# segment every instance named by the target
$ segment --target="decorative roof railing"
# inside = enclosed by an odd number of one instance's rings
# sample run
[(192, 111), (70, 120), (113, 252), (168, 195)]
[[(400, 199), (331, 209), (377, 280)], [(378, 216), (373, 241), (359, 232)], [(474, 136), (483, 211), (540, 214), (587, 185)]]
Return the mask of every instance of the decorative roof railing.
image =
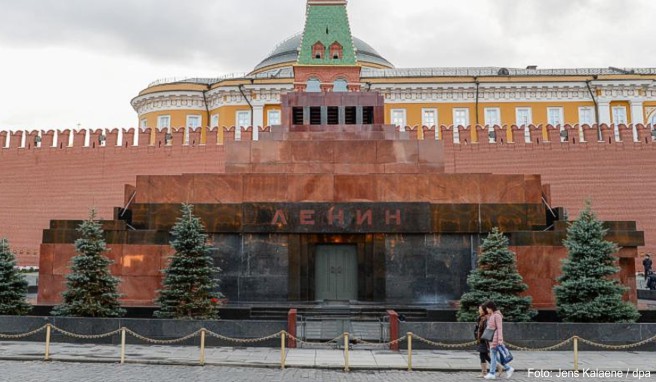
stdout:
[(185, 83), (211, 85), (225, 80), (238, 79), (260, 79), (283, 78), (293, 78), (293, 71), (291, 67), (286, 67), (271, 70), (251, 75), (245, 72), (231, 73), (216, 77), (209, 78), (193, 77), (171, 77), (155, 80), (148, 85), (148, 88), (161, 85), (181, 83)]
[(530, 69), (491, 67), (448, 67), (444, 68), (405, 68), (385, 69), (363, 68), (361, 76), (365, 78), (420, 77), (461, 76), (556, 76), (602, 75), (625, 74), (652, 75), (656, 75), (656, 68), (586, 68), (564, 69)]

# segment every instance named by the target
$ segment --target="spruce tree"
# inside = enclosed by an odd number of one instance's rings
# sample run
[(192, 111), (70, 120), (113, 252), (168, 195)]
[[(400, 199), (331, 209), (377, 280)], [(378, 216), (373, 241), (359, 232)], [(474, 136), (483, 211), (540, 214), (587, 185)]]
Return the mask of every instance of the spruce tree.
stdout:
[(560, 284), (554, 288), (558, 314), (565, 322), (596, 322), (601, 323), (624, 322), (633, 322), (639, 318), (639, 314), (633, 305), (622, 301), (622, 296), (626, 289), (620, 285), (618, 280), (609, 278), (619, 271), (614, 254), (620, 249), (615, 243), (604, 240), (607, 231), (595, 215), (588, 200), (585, 205), (577, 220), (568, 227), (566, 238), (563, 242), (568, 251), (568, 258), (563, 261), (562, 273), (558, 280)]
[(197, 319), (213, 319), (218, 318), (218, 308), (219, 298), (223, 297), (221, 293), (217, 291), (219, 280), (214, 278), (215, 273), (219, 273), (220, 269), (214, 266), (210, 253), (210, 247), (207, 243), (207, 236), (204, 232), (204, 228), (200, 219), (193, 215), (193, 205), (183, 204), (181, 208), (181, 214), (171, 232), (173, 239), (170, 244), (175, 251), (168, 266), (164, 271), (163, 287), (157, 300), (161, 308), (155, 312), (155, 317), (166, 318)]
[(72, 260), (71, 271), (66, 277), (67, 281), (67, 289), (63, 294), (64, 302), (53, 310), (52, 314), (66, 316), (95, 317), (119, 317), (125, 315), (125, 310), (121, 308), (118, 300), (120, 296), (117, 291), (119, 279), (112, 276), (109, 270), (112, 261), (102, 254), (108, 251), (103, 235), (102, 225), (96, 219), (96, 210), (91, 210), (89, 219), (82, 222), (77, 229), (81, 237), (74, 242), (77, 254)]
[(508, 249), (509, 241), (498, 228), (494, 228), (484, 240), (481, 246), (481, 253), (478, 259), (478, 267), (468, 276), (467, 283), (471, 290), (461, 295), (460, 308), (457, 315), (459, 321), (475, 321), (478, 316), (478, 306), (489, 300), (493, 301), (504, 316), (505, 320), (521, 322), (530, 320), (536, 313), (531, 309), (532, 297), (519, 295), (529, 287), (523, 282), (522, 276), (517, 271), (515, 254)]
[(24, 277), (16, 268), (16, 262), (15, 257), (12, 253), (7, 239), (1, 237), (0, 242), (0, 315), (23, 315), (31, 312), (31, 305), (26, 302), (25, 297), (27, 290), (28, 284)]

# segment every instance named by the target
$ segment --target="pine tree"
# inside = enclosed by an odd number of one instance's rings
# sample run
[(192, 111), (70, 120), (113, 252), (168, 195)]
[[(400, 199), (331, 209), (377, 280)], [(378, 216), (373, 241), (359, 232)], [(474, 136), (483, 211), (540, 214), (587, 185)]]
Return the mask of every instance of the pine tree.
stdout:
[(478, 267), (469, 276), (467, 281), (470, 291), (463, 294), (460, 303), (460, 308), (457, 315), (459, 321), (475, 321), (478, 316), (478, 306), (489, 300), (493, 301), (504, 316), (505, 320), (521, 322), (530, 320), (536, 313), (531, 309), (532, 297), (519, 295), (529, 287), (523, 282), (522, 276), (517, 271), (515, 254), (508, 249), (509, 241), (498, 228), (494, 228), (483, 242), (481, 246), (481, 253), (478, 259)]
[(71, 271), (67, 276), (67, 289), (63, 294), (64, 302), (53, 310), (52, 314), (56, 315), (88, 317), (119, 317), (125, 315), (125, 310), (121, 308), (118, 300), (120, 296), (117, 291), (119, 279), (112, 276), (109, 270), (112, 261), (102, 254), (107, 251), (101, 224), (96, 219), (96, 210), (91, 210), (89, 219), (82, 222), (77, 229), (81, 237), (74, 242), (77, 254), (72, 260)]
[(568, 251), (568, 258), (563, 261), (562, 274), (558, 279), (560, 284), (554, 288), (558, 314), (565, 322), (633, 322), (639, 318), (639, 314), (633, 305), (622, 301), (622, 295), (626, 289), (620, 285), (618, 280), (609, 278), (620, 270), (616, 264), (617, 259), (614, 255), (620, 248), (614, 243), (604, 240), (607, 231), (595, 215), (588, 200), (585, 205), (577, 220), (568, 227), (567, 236), (563, 243)]
[(28, 284), (23, 275), (20, 274), (16, 268), (16, 262), (15, 257), (12, 253), (7, 239), (3, 238), (0, 241), (0, 315), (23, 315), (31, 312), (31, 305), (26, 302), (25, 297), (27, 290)]
[(181, 216), (172, 229), (171, 233), (173, 237), (171, 244), (175, 252), (168, 267), (164, 271), (163, 287), (157, 300), (161, 309), (155, 312), (155, 316), (162, 318), (213, 319), (218, 318), (218, 308), (219, 298), (223, 297), (221, 293), (217, 291), (219, 280), (214, 278), (215, 273), (220, 273), (220, 269), (214, 266), (210, 253), (210, 246), (206, 244), (207, 238), (202, 223), (199, 218), (193, 215), (193, 205), (183, 204), (181, 210)]

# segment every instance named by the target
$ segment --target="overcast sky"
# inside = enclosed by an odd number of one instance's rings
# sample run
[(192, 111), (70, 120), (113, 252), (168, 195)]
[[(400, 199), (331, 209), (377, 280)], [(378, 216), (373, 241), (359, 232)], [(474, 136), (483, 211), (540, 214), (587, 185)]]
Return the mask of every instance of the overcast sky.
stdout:
[[(149, 83), (157, 78), (179, 76), (216, 76), (229, 73), (250, 71), (277, 43), (303, 29), (305, 0), (0, 0), (0, 129), (39, 128), (101, 127), (128, 127), (136, 125), (138, 118), (128, 102)], [(353, 34), (366, 41), (398, 67), (502, 66), (519, 67), (534, 65), (544, 68), (577, 67), (656, 67), (656, 45), (654, 41), (656, 0), (351, 0), (348, 7)]]

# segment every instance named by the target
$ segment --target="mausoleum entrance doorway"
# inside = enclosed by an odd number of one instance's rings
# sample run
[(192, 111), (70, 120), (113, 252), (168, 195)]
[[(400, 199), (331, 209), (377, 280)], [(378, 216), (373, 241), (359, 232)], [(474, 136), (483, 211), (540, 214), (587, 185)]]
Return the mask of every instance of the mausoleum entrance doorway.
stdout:
[(316, 299), (320, 301), (332, 300), (345, 301), (356, 301), (358, 298), (358, 269), (357, 246), (348, 244), (322, 244), (315, 247), (316, 252), (315, 265), (315, 283)]

